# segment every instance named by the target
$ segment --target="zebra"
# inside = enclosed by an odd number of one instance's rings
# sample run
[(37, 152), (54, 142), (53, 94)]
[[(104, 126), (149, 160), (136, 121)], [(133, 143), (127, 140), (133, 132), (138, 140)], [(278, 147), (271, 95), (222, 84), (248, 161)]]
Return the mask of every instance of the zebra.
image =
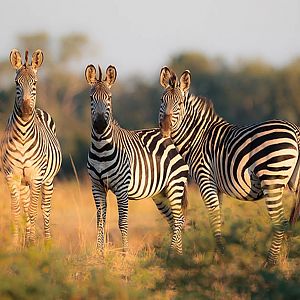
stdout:
[(91, 143), (88, 158), (87, 166), (92, 186), (92, 190), (97, 212), (97, 253), (104, 257), (104, 242), (107, 202), (106, 198), (108, 190), (112, 191), (117, 199), (119, 218), (118, 223), (122, 239), (123, 253), (128, 252), (128, 200), (137, 200), (157, 196), (153, 199), (157, 207), (167, 220), (172, 232), (170, 252), (182, 254), (182, 243), (181, 232), (184, 222), (184, 209), (187, 204), (186, 191), (188, 168), (169, 138), (162, 138), (159, 128), (138, 130), (133, 131), (122, 128), (112, 116), (112, 97), (111, 88), (116, 79), (117, 73), (116, 68), (110, 65), (106, 70), (105, 79), (102, 79), (102, 71), (99, 65), (99, 77), (94, 65), (87, 65), (85, 72), (85, 79), (90, 86), (91, 112)]
[(44, 235), (46, 243), (51, 240), (50, 223), (51, 199), (53, 191), (53, 179), (60, 169), (62, 157), (60, 145), (56, 136), (55, 124), (51, 116), (46, 112), (35, 107), (36, 99), (37, 71), (43, 62), (43, 52), (39, 49), (33, 53), (31, 63), (28, 62), (28, 49), (25, 53), (25, 61), (22, 65), (22, 58), (20, 53), (17, 49), (13, 49), (10, 54), (10, 61), (12, 66), (16, 71), (15, 84), (16, 82), (16, 93), (14, 105), (12, 113), (9, 118), (1, 143), (1, 160), (2, 168), (11, 196), (11, 207), (13, 227), (13, 244), (17, 246), (21, 243), (19, 238), (21, 205), (23, 205), (24, 212), (26, 220), (25, 244), (28, 245), (34, 243), (36, 234), (35, 224), (37, 216), (37, 208), (39, 195), (42, 194), (41, 206), (44, 222)]
[(299, 171), (300, 161), (299, 156), (300, 140), (299, 127), (292, 123), (281, 120), (272, 120), (249, 126), (238, 126), (230, 124), (216, 113), (210, 100), (201, 96), (196, 96), (190, 93), (191, 75), (188, 70), (184, 71), (179, 79), (175, 73), (167, 67), (162, 67), (160, 74), (160, 83), (164, 89), (161, 100), (159, 115), (159, 123), (163, 137), (171, 137), (179, 152), (189, 166), (190, 174), (198, 186), (208, 212), (210, 223), (214, 236), (219, 254), (224, 254), (224, 248), (221, 233), (221, 196), (225, 194), (241, 200), (252, 201), (264, 198), (273, 227), (273, 239), (264, 266), (269, 267), (277, 263), (284, 234), (288, 227), (288, 222), (284, 215), (284, 209), (281, 200), (284, 188), (288, 186), (292, 191), (297, 193), (297, 200), (290, 218), (290, 223), (294, 224), (299, 215)]

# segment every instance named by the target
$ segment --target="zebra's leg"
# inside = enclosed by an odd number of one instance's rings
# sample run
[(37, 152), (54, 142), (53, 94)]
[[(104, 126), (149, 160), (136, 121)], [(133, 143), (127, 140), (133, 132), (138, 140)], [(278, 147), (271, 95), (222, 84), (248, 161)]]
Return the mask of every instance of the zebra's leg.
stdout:
[(221, 212), (220, 201), (218, 195), (218, 191), (214, 183), (209, 179), (202, 179), (199, 185), (201, 196), (203, 200), (208, 211), (208, 215), (211, 228), (213, 232), (214, 237), (216, 244), (218, 254), (219, 252), (222, 256), (224, 253), (224, 247), (223, 240), (221, 232), (221, 223), (222, 225), (221, 216)]
[(51, 200), (53, 192), (53, 180), (45, 182), (42, 185), (42, 198), (41, 207), (43, 215), (44, 225), (44, 234), (45, 240), (46, 242), (51, 240), (50, 223), (51, 204)]
[[(25, 217), (25, 225), (30, 224), (29, 214), (30, 196), (30, 187), (26, 185), (22, 185), (20, 189), (20, 198), (23, 204), (23, 206)], [(30, 226), (25, 226), (25, 245), (28, 244), (29, 240), (30, 230)]]
[(11, 207), (12, 223), (13, 243), (14, 247), (19, 245), (19, 240), (20, 220), (20, 190), (19, 185), (17, 185), (14, 181), (7, 179), (9, 189), (11, 196)]
[(284, 210), (282, 202), (283, 187), (278, 188), (274, 188), (266, 186), (262, 182), (262, 186), (264, 187), (264, 194), (269, 216), (270, 216), (273, 228), (273, 235), (271, 244), (264, 267), (271, 267), (277, 263), (282, 243), (283, 238), (288, 228), (289, 224), (287, 220), (284, 215)]
[(170, 227), (171, 232), (173, 233), (174, 220), (172, 212), (168, 198), (159, 196), (158, 198), (157, 196), (153, 198), (153, 200), (161, 214), (162, 214), (167, 221)]
[(36, 231), (35, 224), (37, 216), (37, 211), (38, 201), (41, 189), (42, 181), (41, 177), (32, 181), (31, 186), (30, 204), (29, 207), (29, 222), (26, 226), (30, 228), (29, 243), (31, 244), (35, 242), (36, 235)]
[(128, 250), (128, 197), (127, 190), (126, 192), (118, 193), (116, 192), (117, 201), (118, 205), (119, 221), (119, 227), (121, 234), (122, 237), (123, 251), (125, 254)]
[(105, 235), (106, 212), (107, 207), (106, 196), (106, 191), (103, 186), (97, 184), (93, 184), (92, 187), (92, 191), (96, 207), (97, 213), (97, 237), (96, 248), (98, 253), (102, 256), (104, 255)]
[(184, 196), (185, 190), (185, 186), (182, 182), (180, 185), (177, 181), (177, 183), (172, 183), (172, 181), (166, 189), (166, 193), (169, 200), (173, 218), (174, 220), (173, 233), (171, 243), (171, 250), (176, 252), (177, 254), (181, 255), (182, 253), (182, 230), (184, 223), (185, 220), (182, 207), (185, 195)]

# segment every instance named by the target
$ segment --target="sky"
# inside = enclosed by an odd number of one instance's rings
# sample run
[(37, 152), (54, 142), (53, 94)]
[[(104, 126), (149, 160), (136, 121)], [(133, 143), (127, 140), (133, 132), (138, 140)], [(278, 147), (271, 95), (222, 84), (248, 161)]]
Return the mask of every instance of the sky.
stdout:
[(117, 67), (119, 76), (124, 77), (131, 75), (151, 77), (158, 76), (160, 68), (165, 65), (177, 54), (188, 51), (194, 51), (201, 52), (210, 57), (223, 57), (229, 64), (246, 59), (260, 59), (279, 67), (288, 63), (300, 55), (300, 0), (172, 0), (151, 0), (147, 1), (139, 0), (91, 0), (87, 1), (81, 0), (27, 0), (1, 0), (0, 20), (1, 36), (0, 60), (7, 58), (11, 50), (17, 46), (17, 37), (22, 34), (28, 34), (42, 32), (47, 32), (53, 40), (70, 33), (79, 32), (88, 35), (94, 48), (92, 52), (87, 53), (79, 63), (78, 67), (84, 69), (88, 63), (99, 64), (104, 68), (111, 63)]

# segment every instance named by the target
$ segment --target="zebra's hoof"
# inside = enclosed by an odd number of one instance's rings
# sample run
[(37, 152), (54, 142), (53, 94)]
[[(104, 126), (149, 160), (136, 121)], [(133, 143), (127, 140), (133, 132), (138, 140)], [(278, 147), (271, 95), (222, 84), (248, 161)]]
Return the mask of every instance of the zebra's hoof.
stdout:
[(274, 267), (277, 263), (277, 261), (275, 260), (268, 260), (268, 259), (263, 263), (262, 268), (263, 268), (267, 270), (269, 270)]
[(45, 239), (44, 243), (45, 249), (50, 250), (52, 248), (53, 244), (53, 242), (51, 238), (46, 238), (48, 239)]
[(26, 239), (25, 242), (25, 247), (27, 248), (31, 247), (35, 245), (35, 239), (28, 238), (30, 239)]
[(224, 252), (226, 251), (221, 252), (220, 249), (217, 249), (214, 253), (213, 255), (212, 262), (216, 264), (221, 264), (223, 262), (224, 258)]
[(128, 247), (124, 247), (122, 250), (122, 256), (125, 257), (127, 256), (129, 252), (129, 248)]
[(170, 248), (168, 252), (167, 259), (167, 261), (170, 261), (174, 259), (174, 258), (181, 257), (183, 256), (182, 249), (181, 251), (175, 248)]
[(99, 259), (103, 260), (104, 258), (104, 247), (102, 246), (97, 245), (96, 248), (95, 254)]

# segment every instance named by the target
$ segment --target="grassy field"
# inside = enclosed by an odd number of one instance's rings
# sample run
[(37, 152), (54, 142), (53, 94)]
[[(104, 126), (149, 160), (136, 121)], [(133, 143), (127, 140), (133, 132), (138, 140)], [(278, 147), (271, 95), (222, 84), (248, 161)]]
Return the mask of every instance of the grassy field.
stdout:
[[(290, 242), (284, 246), (279, 265), (270, 270), (261, 269), (269, 246), (271, 229), (264, 202), (250, 203), (241, 202), (225, 197), (223, 207), (224, 233), (226, 245), (226, 253), (221, 262), (214, 262), (214, 245), (205, 209), (195, 186), (189, 188), (189, 204), (187, 222), (184, 234), (184, 256), (168, 258), (168, 250), (170, 239), (167, 223), (163, 220), (150, 199), (129, 203), (129, 239), (130, 251), (124, 258), (121, 252), (121, 239), (117, 224), (118, 222), (116, 201), (113, 195), (109, 195), (107, 231), (109, 232), (105, 259), (101, 260), (95, 253), (96, 230), (95, 210), (88, 180), (82, 180), (79, 185), (75, 181), (65, 182), (56, 182), (53, 200), (52, 219), (53, 242), (51, 247), (43, 247), (43, 241), (41, 212), (39, 209), (38, 228), (38, 244), (30, 248), (17, 251), (11, 247), (10, 214), (10, 200), (6, 186), (1, 176), (0, 207), (0, 299), (296, 299), (300, 299), (300, 223), (290, 232)], [(287, 216), (292, 203), (292, 196), (286, 192), (285, 201)]]

